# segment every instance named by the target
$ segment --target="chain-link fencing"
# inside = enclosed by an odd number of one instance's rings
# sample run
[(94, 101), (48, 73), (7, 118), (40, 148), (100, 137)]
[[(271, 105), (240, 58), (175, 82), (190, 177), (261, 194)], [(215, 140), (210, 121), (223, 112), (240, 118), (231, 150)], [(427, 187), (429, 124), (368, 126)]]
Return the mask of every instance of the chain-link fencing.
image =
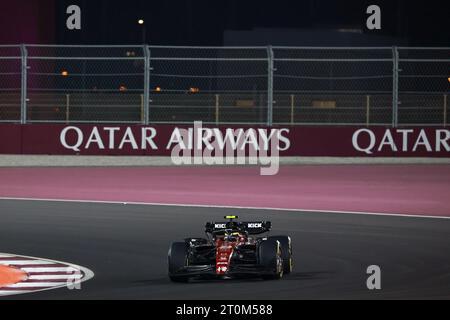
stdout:
[(197, 120), (209, 123), (267, 123), (268, 75), (268, 61), (266, 48), (229, 48), (155, 47), (150, 47), (150, 64), (151, 68), (150, 77), (151, 88), (150, 107), (150, 122), (190, 122)]
[(386, 48), (276, 48), (274, 56), (275, 65), (274, 76), (275, 107), (274, 112), (274, 122), (279, 123), (304, 124), (327, 124), (384, 125), (392, 123), (392, 104), (393, 66), (392, 49)]
[(143, 122), (144, 68), (145, 60), (143, 47), (106, 47), (92, 46), (88, 47), (70, 46), (66, 47), (50, 46), (27, 46), (27, 121), (33, 122)]
[(20, 46), (0, 46), (0, 122), (16, 121), (20, 121), (21, 114), (22, 70), (22, 55)]
[(448, 98), (450, 83), (450, 48), (373, 48), (223, 47), (106, 46), (21, 45), (17, 46), (0, 46), (0, 122), (36, 123), (41, 122), (70, 123), (189, 123), (197, 121), (214, 124), (320, 125), (447, 125), (449, 121)]
[(399, 48), (398, 52), (399, 72), (399, 82), (398, 93), (399, 97), (398, 120), (398, 125), (441, 125), (445, 126), (449, 123), (448, 98), (450, 91), (450, 48)]

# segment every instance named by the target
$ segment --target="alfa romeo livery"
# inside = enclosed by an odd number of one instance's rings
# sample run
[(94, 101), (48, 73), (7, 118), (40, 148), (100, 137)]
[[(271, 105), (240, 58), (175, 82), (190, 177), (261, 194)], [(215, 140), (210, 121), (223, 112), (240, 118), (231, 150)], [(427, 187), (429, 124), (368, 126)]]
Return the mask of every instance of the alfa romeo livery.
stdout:
[(251, 276), (267, 279), (281, 279), (283, 275), (291, 273), (293, 267), (292, 244), (290, 236), (278, 236), (256, 237), (261, 234), (268, 233), (271, 229), (271, 222), (267, 221), (255, 222), (236, 222), (237, 216), (226, 216), (227, 222), (207, 222), (205, 228), (206, 238), (189, 238), (181, 242), (175, 242), (171, 244), (168, 254), (168, 268), (170, 279), (175, 282), (186, 282), (192, 278), (227, 278)]

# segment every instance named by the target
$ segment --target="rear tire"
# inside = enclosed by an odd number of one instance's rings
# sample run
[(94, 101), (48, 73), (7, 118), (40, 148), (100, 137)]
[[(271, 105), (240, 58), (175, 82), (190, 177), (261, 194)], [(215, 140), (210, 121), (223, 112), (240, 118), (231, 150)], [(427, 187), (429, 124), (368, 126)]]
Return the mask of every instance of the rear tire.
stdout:
[(274, 240), (279, 241), (281, 246), (282, 252), (283, 264), (283, 268), (284, 274), (289, 274), (292, 272), (293, 268), (292, 242), (290, 237), (288, 236), (272, 236), (267, 238), (269, 239), (267, 240)]
[(179, 270), (187, 265), (187, 250), (185, 242), (175, 242), (170, 246), (168, 254), (168, 261), (169, 277), (172, 282), (188, 282), (189, 277), (181, 275), (175, 275)]
[(277, 280), (283, 278), (283, 267), (282, 250), (280, 242), (276, 240), (266, 240), (261, 243), (258, 248), (259, 264), (264, 267), (268, 270), (272, 270), (272, 274), (266, 274), (262, 276), (263, 279), (268, 280)]

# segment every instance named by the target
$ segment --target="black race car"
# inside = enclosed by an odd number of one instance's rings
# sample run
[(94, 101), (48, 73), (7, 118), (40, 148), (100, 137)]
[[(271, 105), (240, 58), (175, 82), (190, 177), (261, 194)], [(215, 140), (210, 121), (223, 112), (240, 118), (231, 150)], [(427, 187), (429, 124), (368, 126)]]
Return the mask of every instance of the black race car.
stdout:
[(256, 237), (261, 234), (268, 233), (271, 229), (271, 222), (267, 221), (245, 222), (236, 222), (237, 216), (226, 216), (227, 222), (207, 223), (205, 228), (206, 238), (189, 238), (182, 242), (176, 242), (171, 244), (168, 254), (168, 266), (170, 279), (175, 282), (186, 282), (191, 278), (228, 278), (246, 276), (256, 276), (265, 279), (281, 279), (283, 275), (291, 273), (293, 267), (292, 244), (289, 236), (278, 236)]

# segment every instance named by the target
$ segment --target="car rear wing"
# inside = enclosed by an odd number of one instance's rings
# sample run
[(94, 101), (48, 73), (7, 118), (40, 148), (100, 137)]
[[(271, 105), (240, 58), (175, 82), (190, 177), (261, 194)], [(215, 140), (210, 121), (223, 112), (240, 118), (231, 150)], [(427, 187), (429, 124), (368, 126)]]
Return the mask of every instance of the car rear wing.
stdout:
[(205, 232), (210, 234), (226, 230), (243, 231), (247, 232), (252, 235), (260, 234), (268, 232), (271, 230), (271, 221), (261, 221), (243, 222), (229, 221), (227, 222), (207, 222), (205, 228)]

